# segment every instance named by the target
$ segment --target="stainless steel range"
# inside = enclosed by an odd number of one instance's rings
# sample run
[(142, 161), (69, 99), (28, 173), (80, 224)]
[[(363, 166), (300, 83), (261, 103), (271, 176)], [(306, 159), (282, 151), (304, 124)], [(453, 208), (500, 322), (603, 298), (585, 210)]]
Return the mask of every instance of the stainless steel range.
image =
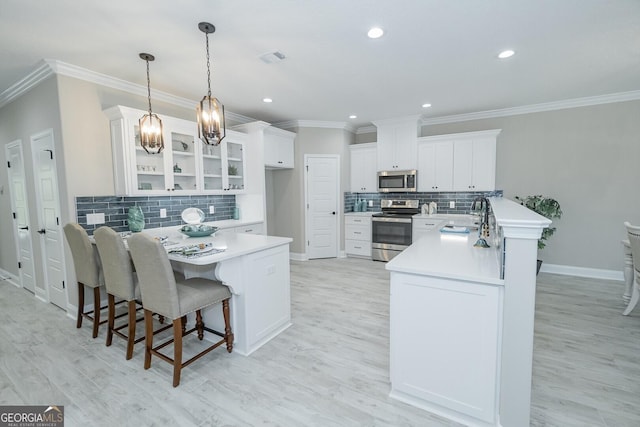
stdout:
[(419, 200), (400, 200), (382, 199), (381, 204), (382, 212), (372, 216), (372, 259), (378, 261), (388, 261), (412, 244), (412, 216), (419, 213)]

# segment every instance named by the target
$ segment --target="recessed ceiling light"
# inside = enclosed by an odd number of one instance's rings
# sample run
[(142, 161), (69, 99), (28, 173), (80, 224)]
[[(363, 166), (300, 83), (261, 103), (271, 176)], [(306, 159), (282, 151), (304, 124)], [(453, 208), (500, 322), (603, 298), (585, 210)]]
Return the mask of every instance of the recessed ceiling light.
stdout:
[(266, 103), (271, 103), (274, 101), (270, 98), (263, 98), (263, 102)]
[(504, 59), (508, 58), (514, 55), (516, 53), (512, 50), (505, 50), (501, 52), (500, 52), (497, 58)]
[(372, 27), (368, 32), (367, 34), (369, 38), (376, 39), (381, 37), (384, 33), (384, 32), (381, 28), (377, 27)]
[(432, 105), (430, 103), (426, 103), (421, 105), (423, 106), (421, 107), (426, 108), (430, 108)]
[(350, 119), (354, 119), (357, 118), (357, 115), (350, 115), (349, 117)]

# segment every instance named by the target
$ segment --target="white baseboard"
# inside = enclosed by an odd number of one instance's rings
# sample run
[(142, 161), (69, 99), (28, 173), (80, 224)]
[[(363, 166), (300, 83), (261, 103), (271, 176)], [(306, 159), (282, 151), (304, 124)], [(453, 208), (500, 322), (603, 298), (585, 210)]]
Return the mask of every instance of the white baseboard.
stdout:
[(561, 265), (543, 263), (539, 272), (548, 273), (566, 275), (598, 279), (624, 281), (623, 271), (599, 269)]
[(0, 269), (0, 280), (6, 280), (10, 283), (17, 287), (21, 288), (19, 277), (14, 275), (11, 273), (3, 269)]
[(308, 261), (309, 259), (306, 253), (296, 253), (290, 252), (290, 260), (299, 261)]

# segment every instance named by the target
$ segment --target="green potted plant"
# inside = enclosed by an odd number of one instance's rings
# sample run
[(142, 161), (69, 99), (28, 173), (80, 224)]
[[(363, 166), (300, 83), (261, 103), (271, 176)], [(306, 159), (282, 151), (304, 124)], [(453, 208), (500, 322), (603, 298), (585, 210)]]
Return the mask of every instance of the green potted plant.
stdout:
[[(561, 218), (562, 212), (559, 202), (552, 198), (539, 195), (533, 195), (522, 198), (516, 195), (515, 199), (520, 202), (520, 204), (541, 215), (549, 219)], [(556, 230), (556, 227), (547, 227), (542, 231), (542, 235), (538, 241), (538, 249), (543, 249), (546, 245), (546, 240), (553, 235)], [(537, 272), (539, 271), (543, 260), (538, 260), (537, 267)]]

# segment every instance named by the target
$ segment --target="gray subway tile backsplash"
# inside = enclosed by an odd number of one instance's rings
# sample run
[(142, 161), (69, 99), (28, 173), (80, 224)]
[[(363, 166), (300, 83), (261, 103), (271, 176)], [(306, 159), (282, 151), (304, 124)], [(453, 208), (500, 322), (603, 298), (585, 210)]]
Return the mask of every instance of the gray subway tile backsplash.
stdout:
[[(407, 199), (409, 200), (418, 199), (420, 205), (434, 201), (438, 206), (438, 213), (453, 214), (469, 214), (474, 199), (479, 196), (490, 197), (495, 196), (502, 197), (504, 191), (500, 190), (486, 192), (417, 192), (395, 193), (360, 193), (344, 192), (344, 200), (345, 212), (353, 212), (355, 201), (363, 199), (374, 202), (372, 207), (367, 206), (367, 211), (376, 212), (381, 211), (381, 205), (380, 201), (383, 199)], [(449, 208), (449, 201), (455, 201), (455, 208)]]
[[(181, 216), (182, 211), (189, 207), (200, 208), (205, 214), (205, 222), (232, 219), (236, 201), (234, 195), (195, 195), (193, 196), (82, 196), (76, 197), (76, 204), (77, 222), (91, 234), (97, 228), (103, 225), (109, 226), (118, 232), (128, 231), (127, 215), (129, 207), (136, 206), (141, 207), (145, 218), (145, 228), (152, 228), (174, 226), (183, 224)], [(86, 215), (96, 213), (105, 213), (105, 224), (87, 225)], [(166, 218), (160, 218), (160, 209), (167, 209), (167, 214)], [(215, 214), (209, 214), (209, 208), (212, 204), (215, 208)]]

